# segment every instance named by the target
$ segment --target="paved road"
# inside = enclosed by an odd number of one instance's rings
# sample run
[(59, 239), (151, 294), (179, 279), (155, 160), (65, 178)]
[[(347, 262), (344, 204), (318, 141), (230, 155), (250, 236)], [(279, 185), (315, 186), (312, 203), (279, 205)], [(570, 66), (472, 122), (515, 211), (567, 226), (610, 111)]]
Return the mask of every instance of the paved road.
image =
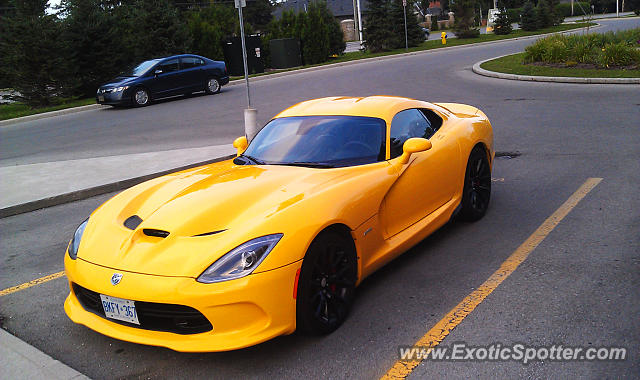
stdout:
[[(0, 297), (0, 316), (5, 329), (92, 378), (245, 377), (375, 378), (385, 373), (397, 359), (398, 345), (412, 345), (475, 288), (484, 282), (588, 177), (604, 178), (531, 254), (529, 258), (441, 343), (446, 346), (461, 340), (473, 345), (524, 343), (537, 346), (556, 343), (583, 347), (622, 346), (628, 348), (628, 359), (622, 362), (533, 363), (526, 366), (513, 362), (425, 362), (413, 371), (412, 377), (494, 378), (499, 377), (564, 378), (577, 376), (596, 378), (633, 378), (640, 372), (640, 301), (637, 290), (640, 283), (640, 193), (640, 129), (640, 93), (637, 86), (544, 84), (508, 81), (475, 76), (469, 68), (476, 61), (521, 50), (530, 40), (450, 50), (255, 82), (254, 91), (262, 122), (288, 104), (308, 98), (339, 94), (393, 94), (439, 101), (454, 101), (478, 105), (493, 121), (497, 151), (521, 151), (521, 157), (496, 160), (491, 210), (481, 222), (447, 226), (362, 283), (353, 312), (344, 326), (332, 335), (320, 338), (286, 336), (249, 349), (226, 353), (186, 354), (113, 340), (68, 321), (61, 307), (68, 290), (63, 278)], [(229, 141), (241, 132), (242, 87), (236, 86), (219, 95), (166, 102), (143, 109), (95, 111), (2, 128), (2, 164), (195, 146)], [(0, 290), (61, 270), (63, 250), (76, 225), (108, 195), (0, 220)], [(640, 26), (638, 18), (604, 22), (605, 30)]]

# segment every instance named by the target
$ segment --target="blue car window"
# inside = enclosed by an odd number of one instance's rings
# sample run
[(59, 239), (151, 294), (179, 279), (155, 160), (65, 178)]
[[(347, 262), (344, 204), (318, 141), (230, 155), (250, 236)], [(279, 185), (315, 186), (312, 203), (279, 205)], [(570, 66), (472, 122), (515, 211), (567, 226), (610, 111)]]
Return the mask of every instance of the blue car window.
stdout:
[(193, 57), (182, 57), (181, 59), (180, 57), (182, 68), (183, 69), (187, 69), (195, 67), (200, 66), (204, 63), (201, 58)]
[(390, 131), (390, 158), (392, 159), (401, 155), (403, 151), (403, 143), (410, 138), (416, 137), (429, 139), (434, 132), (431, 127), (431, 122), (427, 119), (423, 113), (416, 109), (409, 109), (400, 112), (395, 115), (392, 121)]
[(166, 61), (162, 63), (158, 66), (158, 69), (162, 70), (163, 73), (166, 73), (175, 71), (179, 70), (179, 61), (176, 57), (175, 59), (171, 59)]

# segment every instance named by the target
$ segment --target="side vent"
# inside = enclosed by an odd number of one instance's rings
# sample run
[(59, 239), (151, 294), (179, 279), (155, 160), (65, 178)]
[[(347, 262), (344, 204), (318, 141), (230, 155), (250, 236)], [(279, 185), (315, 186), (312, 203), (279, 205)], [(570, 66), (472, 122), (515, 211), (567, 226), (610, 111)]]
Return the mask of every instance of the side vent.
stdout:
[(124, 226), (129, 229), (134, 230), (141, 224), (143, 220), (138, 216), (136, 215), (132, 215), (124, 221)]
[(145, 228), (144, 230), (143, 228), (143, 233), (148, 236), (154, 237), (165, 238), (170, 234), (168, 231), (153, 229), (149, 229)]

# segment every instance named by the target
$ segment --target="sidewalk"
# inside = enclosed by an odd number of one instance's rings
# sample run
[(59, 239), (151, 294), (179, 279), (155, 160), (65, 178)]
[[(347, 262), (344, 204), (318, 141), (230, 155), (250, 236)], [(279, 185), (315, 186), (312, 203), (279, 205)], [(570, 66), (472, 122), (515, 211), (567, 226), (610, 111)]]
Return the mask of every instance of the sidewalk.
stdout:
[[(80, 198), (74, 196), (83, 191), (84, 198), (125, 188), (149, 178), (158, 173), (164, 173), (196, 164), (210, 161), (234, 154), (236, 150), (229, 144), (196, 148), (192, 148), (92, 158), (0, 167), (0, 193), (4, 195), (0, 199), (0, 217), (2, 217), (63, 203)], [(88, 190), (99, 189), (108, 185), (112, 185), (101, 192), (86, 194)]]
[(80, 380), (89, 378), (75, 370), (45, 354), (4, 330), (0, 327), (0, 377), (3, 379), (25, 379)]

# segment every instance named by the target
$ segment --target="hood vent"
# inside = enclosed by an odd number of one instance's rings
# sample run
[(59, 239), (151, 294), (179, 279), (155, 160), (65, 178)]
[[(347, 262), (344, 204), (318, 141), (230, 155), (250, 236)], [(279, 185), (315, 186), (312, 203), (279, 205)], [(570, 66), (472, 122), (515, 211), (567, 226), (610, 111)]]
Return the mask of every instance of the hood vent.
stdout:
[(198, 234), (193, 236), (193, 237), (197, 237), (213, 235), (216, 234), (226, 231), (226, 229), (222, 230), (214, 231)]
[(170, 234), (168, 231), (161, 230), (155, 229), (149, 229), (145, 228), (144, 230), (143, 228), (143, 233), (148, 236), (154, 237), (165, 238)]
[(141, 224), (143, 220), (138, 216), (137, 215), (133, 215), (128, 218), (124, 221), (124, 226), (129, 229), (134, 230)]

